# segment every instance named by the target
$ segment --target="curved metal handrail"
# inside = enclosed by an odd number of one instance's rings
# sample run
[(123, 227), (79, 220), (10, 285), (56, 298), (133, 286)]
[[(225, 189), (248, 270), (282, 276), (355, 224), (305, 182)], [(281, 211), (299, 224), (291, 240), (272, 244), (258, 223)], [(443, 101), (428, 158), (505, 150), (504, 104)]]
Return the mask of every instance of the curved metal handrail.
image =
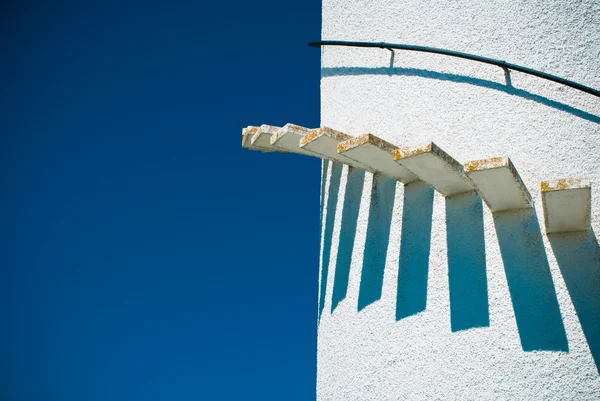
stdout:
[(600, 98), (600, 90), (595, 89), (567, 79), (550, 74), (500, 60), (490, 58), (461, 52), (438, 48), (416, 45), (398, 44), (394, 44), (383, 42), (355, 42), (347, 41), (328, 40), (324, 41), (308, 42), (309, 47), (334, 46), (359, 47), (388, 49), (389, 50), (395, 49), (431, 53), (439, 54), (471, 60), (493, 65), (503, 68), (505, 70), (513, 70), (562, 84), (579, 90)]

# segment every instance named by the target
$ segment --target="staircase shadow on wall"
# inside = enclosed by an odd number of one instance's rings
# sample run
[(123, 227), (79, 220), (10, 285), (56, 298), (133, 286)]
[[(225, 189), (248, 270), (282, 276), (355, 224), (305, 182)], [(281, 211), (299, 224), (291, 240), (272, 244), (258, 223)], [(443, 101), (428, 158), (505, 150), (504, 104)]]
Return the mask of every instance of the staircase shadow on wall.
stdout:
[(600, 373), (600, 247), (593, 229), (585, 232), (552, 234), (548, 234), (549, 240), (580, 322), (581, 326), (597, 368)]
[(381, 298), (384, 275), (395, 195), (397, 180), (380, 174), (374, 174), (373, 178), (368, 222), (358, 299), (358, 312)]
[[(320, 320), (324, 307), (325, 301), (331, 250), (335, 219), (342, 169), (343, 164), (335, 162), (332, 165), (332, 171), (330, 176), (328, 193), (326, 207), (326, 213), (323, 234), (323, 245), (321, 265), (321, 272), (319, 296), (319, 301), (318, 320)], [(327, 165), (324, 164), (325, 173), (327, 170)], [(323, 179), (322, 186), (326, 182)], [(325, 194), (323, 188), (321, 193)]]
[(397, 290), (396, 321), (426, 310), (428, 276), (431, 236), (434, 190), (422, 180), (405, 185), (401, 235), (400, 253)]
[[(472, 328), (489, 326), (489, 306), (488, 299), (482, 201), (475, 191), (446, 198), (446, 217), (448, 264), (448, 273), (450, 297), (451, 328), (453, 332)], [(396, 321), (425, 311), (426, 307), (434, 191), (430, 186), (420, 180), (405, 186), (405, 193), (402, 226), (400, 258), (397, 291)]]
[(325, 159), (322, 159), (322, 172), (321, 177), (320, 200), (320, 221), (322, 225), (322, 222), (324, 208), (325, 196), (326, 194), (325, 189), (326, 180), (328, 172), (329, 160)]
[(364, 185), (365, 171), (354, 167), (349, 167), (346, 185), (342, 214), (339, 245), (337, 255), (332, 298), (331, 312), (333, 313), (338, 304), (346, 298), (349, 279), (350, 269), (356, 234), (358, 218)]
[(452, 332), (478, 327), (486, 327), (490, 326), (489, 310), (483, 214), (483, 208), (481, 198), (475, 191), (471, 191), (446, 198), (446, 223), (449, 291), (450, 299), (451, 328)]
[(369, 68), (365, 67), (325, 67), (321, 69), (321, 77), (346, 76), (373, 75), (388, 75), (421, 77), (443, 81), (468, 84), (495, 90), (536, 102), (552, 108), (572, 114), (578, 117), (595, 123), (600, 124), (600, 116), (595, 115), (563, 103), (515, 87), (488, 80), (456, 74), (438, 72), (424, 69), (408, 68), (400, 68), (378, 67)]
[(494, 222), (499, 244), (522, 347), (524, 351), (544, 350), (549, 351), (568, 351), (568, 342), (546, 253), (538, 220), (534, 208), (494, 213)]
[[(569, 351), (567, 338), (537, 216), (533, 208), (494, 213), (494, 223), (523, 351)], [(475, 191), (446, 198), (446, 219), (451, 328), (453, 332), (490, 325), (482, 201)], [(434, 190), (424, 182), (419, 181), (404, 185), (404, 199), (396, 307), (396, 321), (422, 312), (426, 307)], [(587, 232), (547, 234), (597, 368), (600, 373), (600, 247), (592, 230)], [(366, 239), (361, 272), (358, 305), (359, 312), (381, 298), (397, 181), (376, 173), (373, 177)], [(361, 201), (364, 188), (365, 171), (349, 167), (342, 213), (341, 229), (333, 287), (331, 313), (346, 298)], [(339, 195), (342, 164), (332, 163), (327, 201), (323, 187), (321, 205), (326, 207), (319, 306), (319, 320), (323, 311), (336, 209)], [(330, 162), (324, 161), (324, 174)]]

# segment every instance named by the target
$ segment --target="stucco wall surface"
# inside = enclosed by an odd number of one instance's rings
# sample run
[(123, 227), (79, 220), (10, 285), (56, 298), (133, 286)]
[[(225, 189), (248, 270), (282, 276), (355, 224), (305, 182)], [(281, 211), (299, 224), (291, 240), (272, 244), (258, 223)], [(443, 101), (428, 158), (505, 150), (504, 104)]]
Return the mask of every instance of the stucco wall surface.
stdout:
[[(499, 156), (510, 157), (533, 198), (535, 209), (494, 214), (472, 193), (446, 199), (419, 181), (405, 186), (382, 177), (324, 161), (320, 294), (317, 394), (319, 400), (460, 399), (600, 399), (600, 252), (597, 240), (600, 223), (600, 99), (558, 84), (513, 72), (508, 86), (503, 69), (470, 61), (429, 54), (371, 49), (324, 47), (322, 51), (321, 124), (354, 135), (370, 132), (396, 145), (416, 146), (432, 141), (460, 162)], [(379, 41), (439, 47), (501, 59), (600, 88), (600, 1), (527, 0), (523, 1), (323, 0), (322, 40)], [(592, 181), (592, 231), (582, 233), (546, 235), (539, 187), (541, 180), (584, 176)]]

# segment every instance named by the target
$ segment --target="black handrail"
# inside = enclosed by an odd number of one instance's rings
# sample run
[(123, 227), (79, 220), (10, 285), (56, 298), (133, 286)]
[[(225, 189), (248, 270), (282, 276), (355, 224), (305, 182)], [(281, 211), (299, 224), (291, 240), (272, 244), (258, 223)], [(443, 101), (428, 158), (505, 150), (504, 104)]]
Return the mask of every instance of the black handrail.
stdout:
[(466, 59), (472, 60), (497, 66), (507, 70), (513, 70), (562, 84), (596, 96), (600, 98), (600, 91), (590, 87), (550, 74), (514, 64), (504, 61), (476, 55), (444, 49), (417, 45), (398, 44), (394, 44), (382, 42), (354, 42), (346, 41), (328, 40), (324, 41), (309, 42), (308, 46), (317, 48), (323, 46), (337, 46), (356, 47), (379, 48), (391, 50), (394, 49), (414, 51), (439, 54)]

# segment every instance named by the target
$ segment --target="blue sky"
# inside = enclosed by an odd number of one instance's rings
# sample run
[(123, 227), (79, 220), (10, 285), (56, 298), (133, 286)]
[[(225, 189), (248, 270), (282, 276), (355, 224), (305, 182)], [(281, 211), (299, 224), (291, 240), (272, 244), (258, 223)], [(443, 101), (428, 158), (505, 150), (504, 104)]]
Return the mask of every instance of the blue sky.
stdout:
[(319, 125), (320, 52), (305, 45), (320, 37), (321, 5), (316, 1), (286, 2), (261, 0), (253, 2), (57, 2), (4, 4), (0, 10), (3, 59), (1, 66), (0, 216), (2, 223), (0, 282), (0, 398), (8, 400), (280, 400), (313, 400), (315, 392), (317, 299), (320, 225), (319, 212), (320, 161), (295, 155), (261, 154), (240, 148), (241, 128), (249, 125), (294, 123), (311, 127)]

